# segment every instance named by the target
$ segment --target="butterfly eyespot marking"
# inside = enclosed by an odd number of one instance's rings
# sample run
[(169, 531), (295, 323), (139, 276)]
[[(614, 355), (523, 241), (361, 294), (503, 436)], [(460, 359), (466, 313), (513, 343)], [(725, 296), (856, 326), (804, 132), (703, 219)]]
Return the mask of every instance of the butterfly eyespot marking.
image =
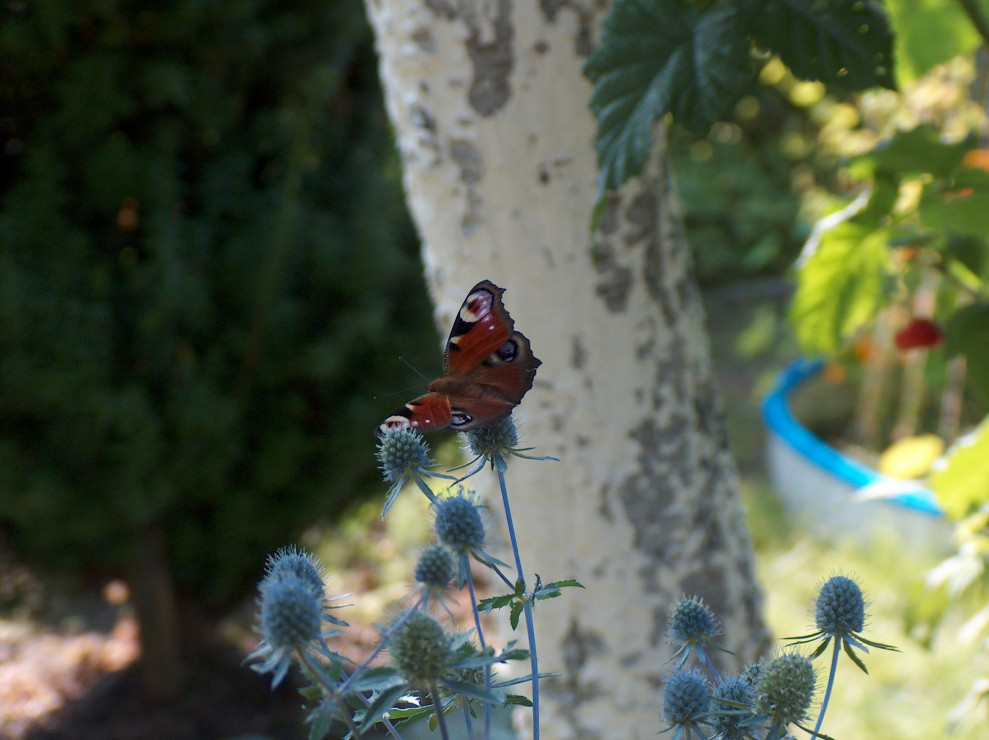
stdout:
[(443, 361), (443, 376), (428, 383), (426, 394), (410, 402), (379, 425), (379, 436), (390, 429), (404, 428), (427, 432), (448, 427), (461, 431), (478, 428), (490, 428), (506, 417), (532, 387), (536, 370), (542, 362), (532, 354), (529, 341), (521, 332), (517, 332), (511, 317), (502, 302), (503, 289), (484, 279), (472, 288), (456, 315), (446, 343)]
[(498, 356), (503, 362), (508, 363), (513, 362), (517, 357), (519, 352), (517, 343), (513, 338), (504, 343), (496, 352)]
[(471, 423), (473, 421), (473, 417), (469, 414), (461, 410), (453, 409), (450, 426), (454, 428), (459, 428)]

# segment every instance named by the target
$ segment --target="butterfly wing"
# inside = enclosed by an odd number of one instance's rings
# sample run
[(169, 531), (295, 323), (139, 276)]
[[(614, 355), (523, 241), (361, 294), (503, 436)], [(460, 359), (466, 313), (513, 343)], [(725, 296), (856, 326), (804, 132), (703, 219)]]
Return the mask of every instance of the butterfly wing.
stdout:
[(524, 335), (514, 330), (514, 323), (500, 299), (505, 290), (488, 281), (481, 281), (469, 293), (458, 312), (446, 345), (444, 356), (444, 376), (428, 384), (429, 393), (410, 402), (389, 417), (379, 426), (378, 433), (383, 434), (387, 429), (406, 427), (429, 431), (450, 426), (460, 431), (493, 426), (507, 416), (532, 386), (536, 369), (542, 363), (532, 353), (529, 341)]

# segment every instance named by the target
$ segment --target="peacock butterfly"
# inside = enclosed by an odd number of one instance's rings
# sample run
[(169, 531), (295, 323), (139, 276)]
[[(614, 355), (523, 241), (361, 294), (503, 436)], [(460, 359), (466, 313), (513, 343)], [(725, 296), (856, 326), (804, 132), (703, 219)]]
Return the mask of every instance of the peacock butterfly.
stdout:
[(505, 290), (484, 279), (473, 287), (460, 307), (445, 347), (442, 377), (431, 382), (427, 387), (428, 393), (410, 402), (379, 424), (376, 434), (380, 436), (390, 429), (410, 428), (422, 431), (431, 431), (449, 427), (461, 431), (494, 426), (508, 415), (532, 386), (536, 370), (541, 363), (532, 353), (529, 340), (522, 334), (514, 330), (514, 323), (503, 304), (501, 297)]

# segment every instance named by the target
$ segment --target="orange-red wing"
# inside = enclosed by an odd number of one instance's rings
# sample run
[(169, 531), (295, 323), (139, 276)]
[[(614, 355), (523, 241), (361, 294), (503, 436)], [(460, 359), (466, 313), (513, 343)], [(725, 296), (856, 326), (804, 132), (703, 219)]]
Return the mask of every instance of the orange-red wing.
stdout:
[(428, 393), (408, 403), (387, 418), (378, 428), (377, 434), (381, 435), (390, 429), (403, 428), (409, 428), (421, 431), (431, 431), (449, 426), (452, 419), (452, 412), (449, 397), (439, 393)]
[(459, 310), (448, 340), (444, 357), (444, 376), (427, 385), (430, 392), (410, 402), (390, 416), (378, 427), (377, 434), (382, 435), (389, 430), (404, 428), (431, 431), (449, 426), (459, 431), (494, 426), (508, 415), (532, 386), (536, 370), (541, 363), (532, 353), (529, 340), (514, 329), (514, 323), (502, 304), (503, 289), (486, 280), (478, 283), (470, 292)]
[(468, 372), (482, 363), (508, 340), (514, 329), (514, 323), (502, 304), (501, 296), (505, 290), (486, 280), (478, 283), (469, 293), (458, 312), (449, 336), (444, 355), (444, 370), (447, 375), (456, 375)]

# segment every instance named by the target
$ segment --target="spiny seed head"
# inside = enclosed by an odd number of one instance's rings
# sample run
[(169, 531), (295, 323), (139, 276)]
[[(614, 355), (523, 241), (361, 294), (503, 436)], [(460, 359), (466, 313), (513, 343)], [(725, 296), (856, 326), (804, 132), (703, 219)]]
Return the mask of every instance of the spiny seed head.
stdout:
[(440, 624), (423, 612), (415, 612), (401, 628), (396, 631), (389, 646), (393, 664), (400, 674), (414, 686), (421, 687), (429, 687), (445, 676), (449, 671), (452, 655), (450, 644)]
[(685, 597), (681, 598), (670, 615), (669, 622), (670, 629), (674, 642), (681, 645), (705, 644), (710, 642), (712, 638), (720, 633), (720, 628), (710, 608), (698, 597)]
[(821, 632), (834, 637), (860, 633), (863, 629), (865, 618), (865, 603), (863, 595), (857, 583), (851, 578), (844, 576), (833, 576), (822, 586), (816, 602), (816, 626)]
[(386, 482), (393, 483), (404, 480), (410, 480), (426, 471), (432, 464), (429, 454), (429, 449), (422, 435), (415, 431), (405, 428), (388, 430), (378, 441), (377, 456)]
[(291, 545), (279, 549), (273, 554), (269, 556), (266, 562), (266, 575), (259, 585), (259, 589), (263, 592), (271, 582), (288, 575), (292, 575), (309, 584), (317, 597), (321, 602), (324, 597), (324, 567), (312, 554)]
[(518, 445), (518, 437), (517, 430), (511, 414), (494, 427), (474, 429), (466, 432), (465, 435), (470, 452), (475, 457), (481, 457), (492, 459), (496, 454), (504, 457), (507, 453)]
[(454, 576), (454, 566), (452, 554), (448, 547), (442, 544), (434, 544), (428, 546), (422, 551), (414, 571), (416, 581), (428, 587), (440, 589), (446, 588)]
[(766, 664), (762, 661), (758, 661), (747, 666), (742, 672), (741, 677), (746, 683), (750, 691), (754, 690), (757, 685), (760, 678), (765, 669)]
[(759, 678), (755, 693), (758, 712), (769, 716), (773, 722), (783, 726), (804, 720), (813, 697), (816, 678), (811, 659), (794, 653), (786, 653), (776, 658), (767, 665)]
[(742, 725), (748, 718), (737, 705), (750, 706), (752, 694), (750, 684), (741, 676), (733, 676), (722, 679), (713, 690), (712, 699), (714, 712), (711, 723), (716, 735), (724, 740), (741, 740), (747, 736), (749, 728)]
[(472, 493), (460, 491), (457, 495), (440, 499), (435, 506), (435, 530), (439, 540), (457, 553), (480, 548), (484, 541), (485, 533), (479, 510)]
[(261, 593), (260, 613), (261, 631), (264, 640), (275, 650), (304, 650), (309, 643), (319, 638), (322, 618), (322, 589), (317, 596), (309, 579), (287, 572), (277, 577), (266, 577)]
[(710, 691), (708, 682), (702, 673), (695, 669), (676, 669), (667, 677), (664, 699), (664, 713), (667, 723), (671, 726), (676, 726), (696, 724), (708, 711), (710, 700)]

